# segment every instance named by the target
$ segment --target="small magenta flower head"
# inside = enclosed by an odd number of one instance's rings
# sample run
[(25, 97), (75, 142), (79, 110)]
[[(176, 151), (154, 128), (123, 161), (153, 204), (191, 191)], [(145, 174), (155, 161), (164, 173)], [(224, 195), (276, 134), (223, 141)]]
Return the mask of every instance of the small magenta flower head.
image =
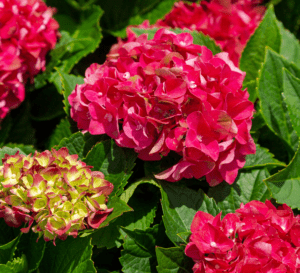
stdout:
[(191, 226), (191, 235), (188, 243), (185, 249), (185, 254), (193, 259), (195, 263), (193, 269), (193, 273), (219, 272), (300, 272), (300, 253), (299, 248), (300, 224), (300, 220), (299, 216), (294, 216), (292, 209), (285, 204), (276, 208), (268, 200), (264, 203), (254, 200), (240, 207), (235, 213), (228, 213), (221, 221), (221, 213), (214, 217), (206, 212), (198, 211), (193, 220)]
[(108, 195), (113, 191), (113, 184), (105, 180), (103, 173), (96, 171), (90, 171), (92, 167), (77, 159), (79, 155), (70, 155), (67, 148), (62, 148), (57, 151), (53, 148), (51, 152), (47, 150), (41, 153), (37, 152), (31, 157), (31, 154), (27, 156), (17, 153), (11, 156), (6, 154), (0, 169), (0, 215), (10, 227), (18, 227), (24, 223), (28, 223), (27, 227), (20, 230), (26, 234), (32, 226), (33, 231), (39, 234), (39, 237), (44, 236), (45, 241), (54, 240), (57, 238), (64, 240), (69, 234), (75, 238), (78, 234), (78, 231), (87, 228), (98, 228), (113, 209), (108, 209), (106, 204), (108, 199)]

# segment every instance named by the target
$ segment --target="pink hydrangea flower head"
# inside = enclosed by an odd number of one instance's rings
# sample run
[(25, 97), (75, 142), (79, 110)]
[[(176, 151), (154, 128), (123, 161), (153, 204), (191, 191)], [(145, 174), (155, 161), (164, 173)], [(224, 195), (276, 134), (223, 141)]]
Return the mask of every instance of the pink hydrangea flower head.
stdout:
[(191, 236), (185, 250), (185, 254), (193, 259), (195, 263), (193, 268), (193, 272), (201, 273), (208, 272), (260, 272), (264, 273), (271, 272), (300, 272), (299, 255), (299, 236), (299, 217), (295, 217), (291, 209), (286, 205), (275, 208), (268, 199), (265, 203), (258, 201), (252, 201), (245, 205), (241, 204), (241, 207), (234, 213), (229, 213), (220, 221), (220, 214), (215, 217), (203, 212), (197, 212), (193, 220), (191, 227)]
[(36, 152), (32, 157), (31, 154), (27, 156), (17, 153), (12, 156), (6, 155), (2, 161), (4, 165), (0, 167), (0, 215), (10, 227), (18, 227), (24, 223), (28, 223), (27, 227), (20, 230), (26, 234), (32, 226), (33, 231), (39, 234), (39, 237), (43, 236), (46, 241), (53, 240), (54, 243), (57, 237), (63, 240), (69, 235), (76, 237), (79, 231), (88, 228), (98, 228), (107, 217), (113, 209), (108, 209), (106, 205), (109, 195), (113, 189), (113, 185), (104, 179), (103, 173), (96, 171), (91, 171), (92, 167), (79, 160), (77, 155), (70, 155), (67, 148), (62, 148), (56, 152), (53, 148), (51, 152), (47, 150), (41, 153)]
[(58, 35), (58, 23), (52, 17), (55, 10), (46, 6), (42, 0), (0, 0), (0, 92), (0, 121), (4, 118), (10, 109), (16, 108), (24, 99), (25, 95), (25, 91), (24, 86), (29, 78), (32, 82), (34, 76), (40, 71), (45, 69), (45, 58), (48, 51), (54, 48)]
[(147, 35), (142, 35), (134, 42), (125, 43), (117, 52), (102, 65), (93, 64), (86, 72), (84, 84), (78, 85), (68, 98), (71, 106), (71, 116), (77, 123), (80, 129), (86, 130), (95, 135), (106, 134), (113, 138), (119, 146), (133, 148), (141, 159), (149, 161), (158, 160), (167, 155), (172, 151), (178, 154), (181, 158), (178, 163), (161, 173), (155, 176), (159, 179), (163, 179), (173, 182), (184, 178), (198, 178), (206, 176), (208, 183), (213, 186), (224, 180), (233, 184), (239, 169), (245, 165), (245, 155), (255, 152), (255, 145), (250, 135), (251, 121), (254, 110), (253, 104), (247, 99), (249, 95), (246, 90), (241, 89), (245, 73), (240, 71), (228, 58), (228, 53), (220, 53), (214, 56), (208, 48), (193, 44), (193, 37), (188, 33), (176, 34), (166, 29), (159, 29), (152, 40), (147, 40)]

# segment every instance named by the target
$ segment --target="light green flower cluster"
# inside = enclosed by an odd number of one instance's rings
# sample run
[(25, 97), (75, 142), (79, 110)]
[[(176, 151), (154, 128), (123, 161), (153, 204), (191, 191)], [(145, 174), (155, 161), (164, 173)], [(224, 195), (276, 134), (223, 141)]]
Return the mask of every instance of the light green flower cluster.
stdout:
[(34, 232), (39, 233), (39, 237), (43, 236), (46, 241), (53, 240), (54, 242), (57, 237), (63, 240), (69, 235), (75, 237), (78, 235), (78, 231), (87, 228), (98, 228), (112, 210), (107, 208), (106, 203), (109, 195), (113, 189), (113, 185), (104, 179), (103, 173), (96, 171), (91, 171), (92, 166), (88, 166), (83, 162), (78, 159), (78, 155), (70, 155), (67, 148), (62, 148), (57, 151), (53, 148), (51, 152), (47, 150), (41, 153), (37, 152), (31, 157), (31, 154), (27, 156), (17, 153), (11, 156), (6, 155), (0, 168), (0, 215), (10, 227), (18, 227), (24, 223), (28, 223), (27, 227), (20, 230), (26, 234), (31, 227)]

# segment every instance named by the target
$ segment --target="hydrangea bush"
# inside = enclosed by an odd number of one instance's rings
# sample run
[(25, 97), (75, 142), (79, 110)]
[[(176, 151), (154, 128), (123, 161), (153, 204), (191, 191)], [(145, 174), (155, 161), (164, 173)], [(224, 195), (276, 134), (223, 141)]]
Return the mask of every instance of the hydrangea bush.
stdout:
[(300, 61), (299, 26), (300, 2), (296, 0), (283, 1), (213, 0), (183, 2), (174, 0), (151, 1), (53, 0), (0, 0), (0, 256), (0, 272), (13, 273), (98, 273), (235, 272), (272, 273), (299, 272), (300, 156), (299, 148), (300, 126)]

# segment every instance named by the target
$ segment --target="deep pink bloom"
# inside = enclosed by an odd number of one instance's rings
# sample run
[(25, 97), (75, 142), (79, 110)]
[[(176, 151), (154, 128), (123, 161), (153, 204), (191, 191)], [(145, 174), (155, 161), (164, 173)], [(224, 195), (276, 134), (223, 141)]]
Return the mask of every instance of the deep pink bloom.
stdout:
[(103, 65), (94, 64), (86, 70), (85, 83), (76, 87), (69, 97), (71, 108), (71, 116), (77, 123), (79, 128), (90, 132), (95, 135), (106, 134), (113, 138), (119, 146), (133, 148), (144, 161), (160, 160), (162, 156), (167, 156), (171, 150), (175, 152), (181, 157), (178, 163), (161, 173), (155, 176), (172, 182), (185, 178), (198, 178), (206, 176), (208, 183), (213, 187), (224, 180), (231, 184), (235, 180), (239, 169), (245, 165), (245, 155), (255, 152), (255, 145), (250, 135), (251, 121), (254, 110), (253, 104), (248, 99), (249, 94), (241, 88), (245, 73), (240, 71), (228, 58), (228, 53), (220, 53), (214, 56), (210, 50), (203, 46), (193, 44), (193, 38), (189, 33), (176, 34), (166, 29), (159, 29), (152, 40), (147, 40), (147, 35), (142, 35), (133, 42), (124, 43)]
[(299, 239), (299, 234), (300, 218), (294, 216), (291, 208), (286, 205), (279, 206), (277, 209), (268, 200), (264, 203), (257, 201), (252, 201), (245, 205), (241, 204), (241, 207), (234, 213), (229, 213), (220, 221), (220, 214), (214, 217), (209, 214), (200, 211), (196, 213), (191, 225), (191, 236), (185, 250), (185, 254), (193, 259), (196, 265), (193, 268), (193, 272), (234, 272), (238, 273), (247, 272), (259, 273), (282, 272), (300, 272)]
[(54, 48), (58, 35), (58, 23), (52, 17), (55, 10), (46, 6), (42, 0), (0, 0), (0, 95), (0, 121), (4, 118), (10, 109), (16, 108), (25, 98), (25, 90), (24, 86), (29, 78), (32, 82), (35, 75), (40, 71), (45, 69), (45, 57), (48, 51)]

